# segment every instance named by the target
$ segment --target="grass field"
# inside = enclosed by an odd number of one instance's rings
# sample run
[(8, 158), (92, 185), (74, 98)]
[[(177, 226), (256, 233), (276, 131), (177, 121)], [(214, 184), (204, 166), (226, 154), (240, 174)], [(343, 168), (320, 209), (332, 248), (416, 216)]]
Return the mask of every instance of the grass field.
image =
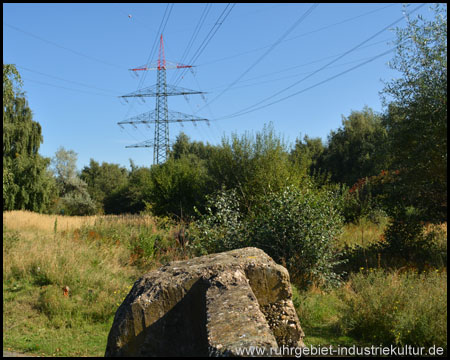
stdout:
[[(46, 356), (104, 356), (107, 337), (115, 312), (136, 279), (146, 272), (172, 260), (187, 259), (190, 255), (183, 241), (179, 241), (184, 225), (148, 216), (108, 216), (74, 217), (44, 215), (21, 211), (3, 212), (3, 345), (6, 349)], [(446, 346), (447, 330), (446, 323), (447, 317), (446, 268), (431, 268), (419, 274), (413, 269), (390, 271), (372, 268), (362, 268), (351, 275), (342, 287), (325, 291), (315, 288), (304, 291), (294, 290), (294, 302), (303, 328), (306, 334), (305, 343), (309, 345), (334, 345), (401, 344)], [(382, 238), (384, 226), (366, 222), (356, 225), (347, 225), (339, 244), (370, 244)], [(70, 286), (69, 297), (63, 294), (63, 286)]]

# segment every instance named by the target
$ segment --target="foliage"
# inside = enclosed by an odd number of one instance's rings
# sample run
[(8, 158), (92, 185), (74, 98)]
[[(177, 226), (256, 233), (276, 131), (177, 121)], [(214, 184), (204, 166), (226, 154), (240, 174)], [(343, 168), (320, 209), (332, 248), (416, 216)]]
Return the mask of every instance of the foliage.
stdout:
[(397, 178), (395, 190), (390, 193), (391, 203), (389, 207), (395, 212), (397, 207), (414, 206), (420, 213), (421, 220), (438, 222), (446, 220), (447, 214), (447, 30), (446, 5), (436, 5), (434, 19), (427, 21), (420, 17), (414, 20), (408, 18), (408, 26), (404, 29), (397, 29), (396, 55), (389, 65), (403, 76), (387, 83), (384, 90), (384, 102), (391, 100), (384, 121), (389, 133), (388, 150), (391, 158), (390, 170), (401, 170), (401, 175)]
[(72, 150), (65, 150), (64, 147), (60, 147), (52, 160), (56, 175), (56, 182), (58, 186), (60, 198), (55, 204), (54, 211), (69, 215), (89, 215), (95, 213), (95, 205), (90, 196), (87, 190), (87, 184), (79, 178), (76, 172), (76, 168), (77, 154)]
[(325, 147), (320, 137), (315, 138), (311, 138), (305, 135), (302, 140), (297, 137), (294, 148), (290, 151), (290, 160), (296, 164), (295, 165), (310, 175), (314, 175), (318, 173), (323, 167), (321, 164), (323, 154)]
[(210, 253), (220, 252), (250, 246), (248, 239), (249, 235), (247, 231), (245, 219), (240, 210), (239, 199), (236, 189), (227, 190), (223, 189), (212, 195), (206, 196), (206, 213), (201, 216), (197, 221), (192, 223), (189, 228), (189, 236), (191, 240), (189, 246), (196, 255), (204, 255)]
[(382, 270), (369, 270), (352, 275), (350, 279), (350, 287), (342, 290), (341, 295), (345, 305), (341, 308), (342, 316), (341, 327), (347, 333), (373, 344), (425, 347), (438, 346), (447, 349), (447, 312), (443, 309), (447, 309), (447, 272), (436, 269), (427, 273), (419, 274), (415, 272), (397, 273), (399, 272), (387, 273)]
[(293, 279), (299, 286), (304, 287), (313, 283), (329, 285), (338, 282), (339, 276), (332, 270), (339, 262), (335, 260), (338, 255), (333, 246), (342, 226), (342, 219), (337, 210), (333, 195), (328, 192), (315, 190), (311, 185), (301, 190), (291, 187), (287, 187), (280, 192), (269, 191), (264, 195), (260, 196), (256, 205), (247, 212), (241, 211), (239, 198), (236, 190), (221, 191), (215, 196), (208, 199), (207, 213), (191, 228), (190, 233), (194, 240), (191, 245), (199, 252), (215, 252), (250, 246), (254, 246), (262, 249), (277, 262), (287, 267)]
[(176, 159), (170, 159), (165, 163), (161, 165), (156, 165), (151, 168), (151, 188), (148, 199), (151, 204), (152, 213), (156, 215), (174, 215), (180, 218), (188, 218), (194, 216), (194, 206), (203, 211), (205, 196), (209, 189), (209, 179), (205, 165), (205, 161), (200, 159), (195, 154), (189, 154)]
[(38, 153), (39, 147), (43, 140), (39, 123), (32, 120), (32, 113), (24, 94), (20, 89), (22, 83), (19, 74), (14, 65), (4, 64), (3, 69), (3, 186), (3, 210), (24, 209), (42, 212), (48, 210), (54, 191), (54, 182), (48, 169), (49, 159), (41, 157)]
[(210, 195), (224, 188), (237, 190), (239, 194), (240, 208), (244, 211), (248, 211), (258, 200), (258, 195), (270, 189), (275, 191), (287, 185), (298, 185), (306, 175), (304, 170), (299, 169), (289, 158), (287, 147), (283, 142), (274, 132), (272, 125), (264, 126), (262, 131), (252, 135), (247, 133), (241, 137), (235, 134), (228, 138), (224, 137), (220, 146), (205, 145), (200, 142), (191, 142), (187, 136), (183, 133), (179, 135), (171, 153), (170, 158), (165, 164), (154, 166), (150, 169), (150, 178), (145, 193), (141, 197), (147, 204), (145, 208), (151, 210), (154, 214), (189, 218), (195, 215), (194, 208), (203, 213), (206, 206), (206, 195)]
[(270, 191), (277, 191), (289, 185), (299, 185), (306, 175), (290, 161), (287, 147), (282, 138), (276, 135), (272, 124), (264, 125), (262, 131), (252, 135), (247, 133), (240, 137), (236, 133), (229, 138), (223, 138), (221, 146), (212, 154), (207, 164), (209, 173), (212, 179), (214, 189), (218, 190), (224, 187), (228, 189), (237, 189), (240, 197), (242, 211), (248, 211), (258, 199), (259, 195)]
[(335, 131), (331, 131), (328, 137), (328, 143), (322, 155), (321, 164), (327, 171), (331, 173), (331, 181), (344, 183), (351, 187), (358, 179), (368, 176), (374, 175), (382, 169), (382, 161), (378, 154), (378, 148), (386, 140), (386, 131), (382, 125), (381, 120), (381, 116), (374, 113), (373, 110), (366, 106), (362, 111), (352, 111), (347, 118), (343, 117), (342, 122), (342, 127)]
[(194, 141), (190, 141), (190, 139), (185, 133), (182, 132), (178, 135), (170, 153), (170, 158), (175, 160), (180, 159), (185, 156), (194, 155), (199, 158), (205, 160), (210, 157), (211, 152), (215, 150), (214, 146), (207, 144), (206, 145), (201, 142)]
[(105, 198), (112, 195), (117, 190), (127, 185), (128, 183), (128, 173), (126, 169), (116, 164), (110, 164), (103, 161), (101, 165), (91, 158), (90, 161), (89, 166), (85, 166), (82, 171), (80, 177), (87, 185), (87, 190), (93, 200), (96, 204), (96, 213), (104, 213), (104, 206)]
[(303, 288), (311, 284), (324, 285), (336, 284), (340, 278), (334, 271), (334, 267), (338, 265), (337, 256), (339, 255), (334, 246), (341, 232), (343, 223), (342, 218), (337, 208), (334, 195), (327, 191), (319, 191), (309, 184), (300, 190), (292, 187), (288, 187), (279, 193), (271, 192), (264, 196), (258, 208), (253, 212), (249, 224), (253, 244), (265, 251), (277, 262), (285, 265), (289, 271), (294, 282)]

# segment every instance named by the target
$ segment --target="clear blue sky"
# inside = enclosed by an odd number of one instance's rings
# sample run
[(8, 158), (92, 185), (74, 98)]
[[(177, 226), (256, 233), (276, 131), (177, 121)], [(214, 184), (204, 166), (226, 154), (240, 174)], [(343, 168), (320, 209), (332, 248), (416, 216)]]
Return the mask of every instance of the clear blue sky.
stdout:
[[(44, 141), (40, 149), (40, 155), (52, 157), (61, 145), (78, 153), (78, 170), (88, 165), (91, 158), (99, 162), (117, 163), (128, 168), (131, 157), (138, 166), (151, 166), (153, 159), (153, 148), (125, 148), (125, 146), (153, 139), (155, 128), (143, 125), (118, 127), (117, 122), (155, 108), (155, 98), (147, 98), (144, 104), (137, 100), (122, 105), (117, 97), (137, 90), (141, 80), (132, 76), (127, 69), (147, 64), (153, 47), (153, 62), (157, 59), (157, 41), (164, 14), (169, 15), (163, 32), (166, 60), (180, 63), (196, 29), (198, 33), (182, 63), (195, 65), (195, 76), (188, 70), (177, 86), (205, 91), (208, 107), (199, 95), (168, 97), (169, 109), (211, 119), (210, 126), (204, 123), (169, 126), (171, 141), (183, 130), (192, 140), (219, 144), (224, 135), (259, 131), (271, 121), (276, 132), (292, 145), (299, 136), (321, 137), (325, 141), (330, 131), (341, 126), (342, 116), (348, 116), (352, 110), (360, 110), (366, 105), (378, 112), (383, 110), (379, 94), (384, 82), (400, 75), (386, 66), (395, 53), (389, 53), (344, 74), (333, 77), (392, 48), (395, 37), (394, 26), (405, 27), (406, 21), (402, 4), (375, 3), (325, 4), (265, 3), (235, 4), (227, 7), (227, 3), (199, 4), (180, 3), (132, 4), (3, 4), (3, 62), (15, 64), (23, 78), (25, 91), (36, 121), (42, 125)], [(140, 86), (147, 87), (156, 83), (156, 71), (148, 71)], [(236, 117), (228, 116), (259, 103), (268, 106)], [(410, 16), (431, 17), (430, 5), (424, 5)], [(167, 82), (173, 85), (182, 70), (167, 70)], [(422, 4), (409, 4), (407, 11), (411, 11)], [(384, 31), (379, 32), (398, 19), (402, 20)]]

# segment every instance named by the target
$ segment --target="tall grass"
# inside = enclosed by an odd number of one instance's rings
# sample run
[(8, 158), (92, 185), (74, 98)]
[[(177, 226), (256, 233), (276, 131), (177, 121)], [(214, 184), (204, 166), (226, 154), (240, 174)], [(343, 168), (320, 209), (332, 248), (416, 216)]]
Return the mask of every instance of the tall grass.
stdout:
[[(115, 312), (136, 279), (146, 272), (172, 260), (184, 259), (192, 256), (186, 247), (185, 224), (147, 216), (101, 216), (83, 217), (51, 216), (22, 211), (3, 213), (3, 311), (4, 347), (46, 355), (73, 356), (103, 356), (107, 337)], [(301, 291), (294, 290), (294, 302), (303, 328), (306, 334), (305, 342), (309, 345), (398, 344), (425, 346), (432, 344), (446, 348), (447, 289), (445, 268), (432, 269), (420, 274), (407, 270), (389, 271), (370, 269), (363, 263), (356, 273), (351, 274), (344, 286), (325, 292), (317, 288)], [(359, 239), (377, 239), (382, 233), (382, 226), (361, 222), (358, 226), (346, 225), (347, 242), (342, 243), (361, 247)], [(446, 247), (446, 224), (437, 226), (426, 225), (426, 232), (439, 248)], [(70, 286), (69, 297), (63, 295), (63, 286)]]
[(371, 221), (366, 218), (362, 217), (358, 221), (357, 223), (351, 223), (345, 224), (343, 231), (336, 245), (341, 249), (345, 247), (353, 247), (357, 246), (368, 247), (373, 244), (379, 243), (380, 241), (382, 242), (384, 238), (383, 234), (387, 226), (388, 222), (388, 218), (381, 218), (379, 223), (375, 223)]
[(401, 346), (405, 345), (429, 347), (435, 345), (447, 349), (447, 274), (446, 269), (437, 269), (419, 274), (415, 271), (395, 272), (388, 273), (383, 270), (365, 270), (351, 276), (347, 287), (340, 292), (343, 303), (340, 325), (345, 332), (371, 343), (387, 345), (392, 344)]
[[(164, 262), (189, 256), (178, 242), (179, 227), (167, 220), (144, 216), (58, 217), (21, 211), (4, 213), (3, 237), (3, 281), (5, 345), (24, 351), (44, 351), (44, 354), (103, 356), (107, 337), (115, 312), (136, 279), (149, 270), (158, 267)], [(74, 345), (73, 337), (84, 339), (85, 344)], [(70, 288), (69, 296), (65, 296), (62, 289), (65, 285)], [(89, 342), (90, 348), (81, 350)], [(91, 338), (84, 336), (90, 333)]]
[(98, 216), (74, 216), (50, 215), (40, 214), (28, 211), (21, 210), (19, 211), (11, 211), (3, 212), (3, 223), (8, 230), (39, 230), (45, 232), (54, 232), (55, 220), (57, 224), (57, 230), (66, 230), (66, 231), (75, 229), (85, 225), (93, 224)]

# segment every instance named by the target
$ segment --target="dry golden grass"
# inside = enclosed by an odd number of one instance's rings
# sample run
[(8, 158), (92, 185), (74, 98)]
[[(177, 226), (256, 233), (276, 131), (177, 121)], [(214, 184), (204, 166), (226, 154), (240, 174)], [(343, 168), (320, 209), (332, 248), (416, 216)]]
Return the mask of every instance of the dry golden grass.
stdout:
[(57, 220), (57, 226), (58, 230), (72, 230), (80, 227), (84, 225), (92, 225), (98, 217), (96, 216), (72, 216), (52, 215), (48, 215), (27, 211), (20, 210), (22, 211), (11, 211), (3, 212), (3, 224), (9, 230), (39, 230), (47, 232), (54, 232), (55, 220)]
[(384, 240), (383, 234), (387, 224), (388, 223), (376, 224), (366, 220), (362, 220), (357, 224), (350, 223), (344, 226), (343, 232), (338, 242), (338, 246), (342, 247), (345, 245), (351, 246), (358, 245), (365, 247), (369, 246), (371, 244), (379, 242)]
[(77, 241), (71, 236), (54, 236), (46, 234), (35, 234), (35, 236), (24, 236), (9, 249), (7, 255), (3, 249), (3, 275), (7, 277), (12, 276), (26, 278), (41, 278), (50, 283), (57, 284), (62, 286), (67, 285), (74, 289), (74, 284), (97, 286), (111, 290), (119, 286), (118, 280), (125, 272), (132, 275), (134, 269), (123, 266), (128, 263), (129, 251), (121, 246), (108, 246), (94, 242)]
[(6, 229), (19, 231), (28, 230), (38, 230), (46, 232), (53, 232), (55, 229), (55, 221), (57, 222), (57, 231), (66, 231), (78, 229), (86, 225), (94, 225), (96, 221), (114, 222), (114, 223), (122, 225), (151, 226), (156, 227), (155, 219), (149, 215), (122, 215), (92, 216), (75, 216), (53, 215), (40, 214), (34, 212), (19, 210), (21, 211), (11, 211), (3, 212), (3, 223)]
[[(74, 217), (38, 214), (26, 211), (3, 212), (3, 286), (5, 327), (9, 333), (4, 339), (4, 345), (27, 351), (36, 352), (39, 346), (45, 355), (55, 355), (55, 348), (63, 349), (59, 354), (63, 356), (73, 356), (78, 354), (100, 356), (104, 353), (107, 335), (114, 315), (119, 305), (130, 290), (133, 283), (142, 273), (142, 269), (129, 263), (135, 250), (131, 243), (145, 237), (150, 240), (153, 233), (171, 230), (171, 226), (166, 227), (166, 222), (146, 215), (105, 216)], [(65, 297), (62, 288), (66, 286), (70, 288), (69, 296)], [(164, 230), (157, 229), (162, 223)], [(55, 218), (57, 222), (57, 231), (55, 232)], [(83, 339), (80, 343), (72, 340)], [(26, 307), (19, 306), (26, 303)]]

